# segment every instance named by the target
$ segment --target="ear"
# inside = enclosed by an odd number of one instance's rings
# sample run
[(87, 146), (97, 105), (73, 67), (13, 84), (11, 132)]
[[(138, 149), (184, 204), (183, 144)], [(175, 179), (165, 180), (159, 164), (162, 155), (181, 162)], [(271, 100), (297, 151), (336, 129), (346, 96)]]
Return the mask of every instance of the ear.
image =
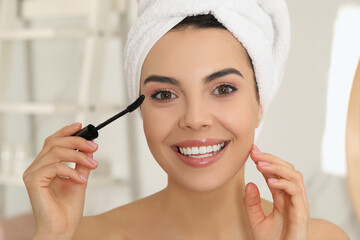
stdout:
[(256, 128), (258, 128), (261, 120), (262, 118), (263, 113), (263, 109), (261, 104), (259, 104), (258, 113), (256, 121)]

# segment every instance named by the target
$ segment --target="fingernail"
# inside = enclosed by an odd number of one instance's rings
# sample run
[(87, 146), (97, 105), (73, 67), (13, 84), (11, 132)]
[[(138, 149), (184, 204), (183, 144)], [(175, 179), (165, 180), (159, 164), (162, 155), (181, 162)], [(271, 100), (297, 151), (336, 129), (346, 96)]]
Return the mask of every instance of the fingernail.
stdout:
[(262, 161), (259, 161), (258, 164), (260, 166), (269, 166), (270, 164), (270, 163)]
[(90, 164), (97, 165), (98, 163), (98, 162), (92, 158), (88, 156), (87, 155), (88, 160), (92, 163)]
[(270, 183), (276, 182), (279, 180), (275, 178), (269, 178), (268, 181)]
[(95, 148), (99, 147), (97, 146), (99, 145), (92, 141), (87, 141), (87, 143), (90, 147)]
[(69, 126), (80, 126), (82, 124), (78, 122), (74, 122), (76, 123), (73, 123)]
[(261, 151), (257, 150), (252, 150), (251, 152), (255, 154), (263, 154)]
[(87, 178), (84, 176), (80, 174), (81, 175), (79, 175), (81, 179), (83, 182), (87, 182)]

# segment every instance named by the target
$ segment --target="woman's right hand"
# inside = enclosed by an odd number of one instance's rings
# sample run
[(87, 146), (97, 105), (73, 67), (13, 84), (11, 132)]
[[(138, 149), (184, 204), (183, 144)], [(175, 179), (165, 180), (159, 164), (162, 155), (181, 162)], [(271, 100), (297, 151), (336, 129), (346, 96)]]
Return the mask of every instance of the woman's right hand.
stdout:
[[(98, 148), (97, 144), (80, 137), (70, 136), (81, 129), (81, 123), (75, 123), (60, 130), (47, 138), (44, 143), (42, 150), (31, 165), (27, 168), (23, 175), (23, 179), (29, 195), (36, 223), (36, 228), (35, 239), (71, 239), (80, 223), (82, 217), (85, 197), (86, 183), (89, 176), (90, 170), (96, 169), (98, 165), (96, 161), (92, 159), (92, 155)], [(76, 164), (75, 169), (65, 165), (61, 162), (72, 162)]]

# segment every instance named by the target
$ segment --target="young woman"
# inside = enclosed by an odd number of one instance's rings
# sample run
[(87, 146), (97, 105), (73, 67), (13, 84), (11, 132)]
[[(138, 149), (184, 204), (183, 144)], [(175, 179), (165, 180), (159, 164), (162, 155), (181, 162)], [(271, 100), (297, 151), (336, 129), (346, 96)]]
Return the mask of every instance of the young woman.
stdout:
[[(263, 113), (252, 63), (246, 49), (229, 31), (210, 14), (188, 17), (158, 40), (147, 55), (141, 69), (140, 91), (146, 98), (141, 108), (144, 129), (149, 147), (155, 159), (168, 175), (168, 184), (165, 189), (145, 198), (96, 216), (82, 217), (86, 184), (90, 171), (96, 169), (98, 163), (92, 158), (98, 147), (95, 143), (71, 135), (81, 129), (81, 124), (77, 123), (65, 127), (46, 139), (42, 150), (23, 176), (29, 193), (37, 225), (35, 239), (207, 239), (269, 239), (273, 240), (282, 239), (296, 240), (313, 239), (348, 239), (343, 231), (327, 221), (311, 219), (301, 173), (296, 170), (293, 165), (269, 153), (263, 153), (253, 143), (256, 129), (259, 125)], [(251, 183), (244, 185), (244, 165), (249, 155), (265, 178), (273, 196), (273, 203), (261, 199), (257, 187)], [(75, 171), (60, 162), (76, 162)], [(69, 179), (59, 178), (66, 175)]]

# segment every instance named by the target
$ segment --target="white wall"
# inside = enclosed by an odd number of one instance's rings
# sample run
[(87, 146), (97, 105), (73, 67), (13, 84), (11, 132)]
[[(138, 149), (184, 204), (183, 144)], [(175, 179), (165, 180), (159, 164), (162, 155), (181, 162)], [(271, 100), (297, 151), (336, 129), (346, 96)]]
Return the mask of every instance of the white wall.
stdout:
[[(273, 102), (261, 136), (258, 143), (261, 150), (277, 156), (292, 163), (303, 173), (311, 210), (312, 217), (323, 218), (331, 221), (340, 226), (350, 235), (351, 239), (360, 239), (360, 233), (348, 194), (346, 179), (325, 174), (321, 170), (320, 151), (324, 127), (327, 84), (331, 53), (333, 26), (337, 10), (340, 5), (347, 3), (360, 4), (360, 0), (332, 0), (326, 1), (314, 0), (312, 1), (288, 1), (292, 25), (292, 45), (288, 64), (283, 84)], [(36, 64), (36, 74), (40, 99), (56, 99), (60, 101), (71, 101), (76, 93), (72, 83), (79, 74), (77, 67), (80, 61), (82, 45), (78, 42), (62, 42), (55, 43), (40, 42), (35, 45), (33, 59)], [(139, 197), (144, 197), (157, 191), (166, 185), (166, 176), (149, 153), (141, 128), (138, 128), (136, 137), (138, 142), (138, 149), (142, 149), (139, 160), (138, 167), (139, 180), (141, 184), (140, 188)], [(95, 214), (128, 202), (132, 200), (129, 187), (121, 186), (111, 186), (102, 188), (94, 187), (88, 190), (85, 214)], [(106, 73), (103, 80), (106, 85), (103, 91), (109, 93), (103, 98), (125, 104), (126, 98), (122, 97), (124, 84), (120, 83), (121, 76), (119, 59), (117, 53), (119, 45), (113, 43), (109, 48), (110, 54), (106, 63)], [(30, 209), (24, 188), (20, 187), (7, 188), (7, 206), (5, 214), (10, 216)], [(36, 120), (40, 125), (36, 148), (40, 149), (44, 137), (61, 126), (72, 122), (70, 117), (41, 117)], [(7, 122), (7, 138), (14, 142), (28, 142), (26, 119), (12, 116), (12, 120)], [(19, 98), (18, 92), (25, 92), (23, 84), (25, 80), (21, 73), (24, 67), (20, 45), (15, 52), (13, 83), (12, 99)], [(98, 154), (98, 157), (110, 158), (117, 155), (111, 149), (116, 149), (120, 140), (109, 142), (111, 130), (100, 141), (106, 150)], [(255, 182), (261, 186), (262, 195), (269, 200), (271, 197), (261, 177), (250, 163), (247, 169), (247, 179)], [(116, 126), (110, 127), (120, 135), (124, 130), (127, 121), (121, 119)], [(140, 125), (142, 121), (134, 114), (128, 117)], [(94, 119), (99, 122), (106, 117), (102, 115)], [(127, 164), (122, 159), (116, 168), (121, 168), (121, 163)], [(70, 22), (69, 24), (83, 24), (80, 22)]]

